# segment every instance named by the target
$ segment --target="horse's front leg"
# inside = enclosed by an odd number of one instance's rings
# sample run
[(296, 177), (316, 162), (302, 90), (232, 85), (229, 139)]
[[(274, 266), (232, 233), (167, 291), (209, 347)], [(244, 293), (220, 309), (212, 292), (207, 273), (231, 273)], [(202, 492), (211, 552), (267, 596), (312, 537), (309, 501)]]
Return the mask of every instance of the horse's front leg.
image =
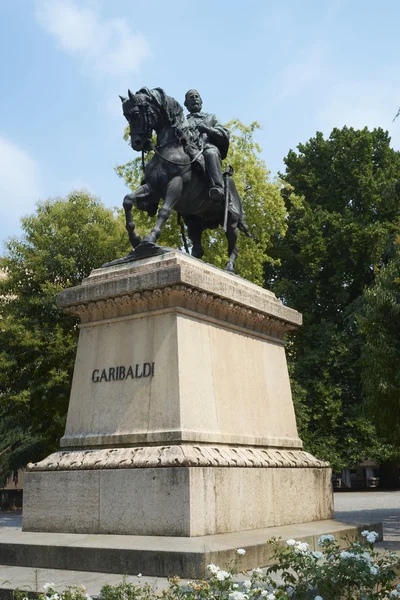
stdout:
[(133, 248), (135, 248), (140, 244), (142, 240), (140, 236), (135, 232), (135, 225), (132, 218), (132, 209), (134, 205), (138, 203), (139, 200), (142, 200), (152, 195), (147, 184), (143, 184), (132, 193), (125, 196), (123, 202), (123, 206), (125, 213), (126, 229), (128, 233), (129, 240)]
[(155, 243), (159, 237), (163, 227), (170, 215), (172, 210), (181, 196), (182, 194), (183, 183), (181, 177), (175, 177), (168, 183), (165, 194), (164, 201), (158, 212), (158, 215), (156, 223), (149, 235), (144, 238), (144, 241)]
[(191, 255), (196, 258), (202, 258), (204, 254), (204, 250), (203, 248), (201, 239), (203, 230), (203, 223), (201, 218), (196, 216), (185, 216), (184, 220), (188, 230), (189, 237), (192, 242), (192, 248)]

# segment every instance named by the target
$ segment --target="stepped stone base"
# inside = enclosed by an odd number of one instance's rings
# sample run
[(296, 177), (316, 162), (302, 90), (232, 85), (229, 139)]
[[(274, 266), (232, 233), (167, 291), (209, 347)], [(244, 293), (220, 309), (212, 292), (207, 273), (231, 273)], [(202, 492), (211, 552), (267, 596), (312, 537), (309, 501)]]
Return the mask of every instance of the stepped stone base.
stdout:
[[(311, 550), (318, 550), (317, 542), (320, 535), (333, 534), (338, 540), (353, 539), (358, 537), (363, 528), (379, 532), (379, 540), (382, 540), (382, 524), (360, 523), (356, 525), (345, 524), (330, 519), (297, 525), (291, 525), (241, 532), (191, 538), (143, 536), (11, 532), (0, 535), (0, 571), (4, 579), (13, 580), (5, 565), (31, 568), (29, 577), (32, 577), (32, 568), (84, 571), (103, 573), (114, 573), (124, 575), (136, 575), (141, 572), (144, 576), (166, 577), (177, 575), (184, 578), (204, 577), (206, 565), (213, 563), (223, 568), (231, 567), (234, 563), (238, 572), (268, 565), (271, 561), (271, 549), (268, 541), (272, 538), (282, 538), (282, 543), (291, 538), (309, 543)], [(79, 581), (68, 579), (68, 573), (60, 571), (63, 575), (62, 580), (62, 587), (68, 584), (87, 583), (83, 577)], [(236, 548), (245, 548), (246, 554), (238, 559)], [(30, 583), (30, 579), (23, 584)]]

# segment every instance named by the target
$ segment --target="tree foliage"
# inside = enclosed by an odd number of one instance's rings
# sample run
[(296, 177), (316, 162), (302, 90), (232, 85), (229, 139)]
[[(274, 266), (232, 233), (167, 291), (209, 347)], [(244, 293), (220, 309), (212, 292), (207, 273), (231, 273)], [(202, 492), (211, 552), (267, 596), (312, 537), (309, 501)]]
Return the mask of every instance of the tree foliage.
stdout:
[[(259, 125), (255, 122), (247, 126), (235, 119), (227, 125), (231, 135), (230, 147), (227, 162), (233, 166), (235, 172), (234, 179), (243, 203), (249, 228), (256, 241), (252, 240), (240, 235), (238, 241), (240, 251), (236, 264), (238, 274), (258, 284), (263, 283), (263, 265), (265, 261), (274, 262), (269, 252), (273, 237), (284, 235), (286, 226), (285, 215), (285, 207), (280, 193), (281, 183), (271, 181), (265, 163), (260, 157), (261, 150), (254, 137)], [(203, 244), (205, 251), (204, 260), (223, 268), (227, 260), (227, 242), (223, 231), (221, 227), (217, 230), (208, 230), (203, 233)], [(140, 157), (116, 168), (118, 175), (123, 178), (132, 191), (140, 184), (142, 177)], [(165, 226), (160, 238), (159, 243), (172, 247), (183, 248), (183, 242), (176, 218), (172, 215)], [(142, 236), (147, 234), (154, 225), (154, 218), (150, 218), (146, 213), (136, 210), (133, 216), (137, 231)]]
[(59, 438), (63, 435), (77, 340), (77, 320), (67, 316), (56, 306), (56, 294), (64, 288), (79, 284), (96, 267), (127, 252), (126, 237), (122, 221), (110, 210), (103, 207), (96, 198), (85, 192), (73, 192), (65, 199), (48, 200), (39, 204), (35, 214), (22, 219), (23, 237), (11, 239), (6, 245), (6, 256), (0, 260), (0, 267), (6, 275), (0, 282), (0, 478), (3, 482), (7, 477), (29, 461), (39, 459), (58, 446)]
[(381, 129), (357, 131), (346, 127), (341, 130), (335, 128), (327, 139), (319, 132), (306, 143), (298, 145), (298, 152), (290, 151), (285, 159), (286, 172), (282, 177), (287, 185), (282, 191), (288, 211), (288, 229), (285, 239), (277, 239), (271, 255), (281, 259), (281, 265), (265, 264), (265, 282), (288, 304), (303, 313), (304, 325), (294, 336), (289, 348), (293, 381), (301, 393), (296, 401), (306, 416), (305, 440), (307, 447), (321, 457), (330, 460), (336, 469), (355, 463), (363, 457), (377, 455), (381, 446), (372, 424), (362, 409), (360, 359), (362, 343), (355, 324), (355, 312), (361, 303), (364, 290), (373, 282), (375, 269), (388, 261), (399, 214), (399, 199), (396, 186), (400, 164), (400, 154), (391, 148), (389, 135)]
[(357, 316), (357, 323), (363, 342), (361, 355), (362, 377), (362, 383), (367, 407), (379, 431), (397, 447), (400, 447), (400, 295), (400, 237), (397, 242), (397, 251), (394, 257), (383, 267), (378, 272), (374, 282), (364, 293), (363, 304)]

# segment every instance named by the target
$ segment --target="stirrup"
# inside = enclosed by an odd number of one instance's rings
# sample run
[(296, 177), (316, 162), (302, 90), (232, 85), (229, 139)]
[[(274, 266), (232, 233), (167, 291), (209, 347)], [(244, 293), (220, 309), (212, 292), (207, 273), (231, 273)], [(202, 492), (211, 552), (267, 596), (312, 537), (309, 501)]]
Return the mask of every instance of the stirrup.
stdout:
[(209, 191), (209, 195), (212, 199), (217, 200), (223, 200), (224, 198), (224, 192), (222, 188), (216, 186), (212, 186)]

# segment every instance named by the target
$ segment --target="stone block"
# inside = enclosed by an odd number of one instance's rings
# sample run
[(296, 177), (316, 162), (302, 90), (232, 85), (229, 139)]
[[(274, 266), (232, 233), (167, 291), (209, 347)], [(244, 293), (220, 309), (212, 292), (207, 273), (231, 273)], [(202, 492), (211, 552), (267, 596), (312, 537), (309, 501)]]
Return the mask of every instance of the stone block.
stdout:
[[(326, 468), (295, 468), (219, 467), (206, 467), (123, 468), (86, 471), (36, 471), (27, 474), (26, 501), (23, 524), (24, 531), (57, 531), (67, 533), (83, 532), (148, 536), (168, 536), (191, 537), (242, 531), (332, 518), (332, 501), (329, 472)], [(46, 506), (47, 516), (42, 509)]]
[(23, 530), (34, 531), (63, 531), (85, 533), (98, 530), (100, 520), (99, 501), (98, 497), (100, 486), (100, 471), (87, 471), (33, 472), (27, 473), (26, 482), (24, 490), (23, 517)]

